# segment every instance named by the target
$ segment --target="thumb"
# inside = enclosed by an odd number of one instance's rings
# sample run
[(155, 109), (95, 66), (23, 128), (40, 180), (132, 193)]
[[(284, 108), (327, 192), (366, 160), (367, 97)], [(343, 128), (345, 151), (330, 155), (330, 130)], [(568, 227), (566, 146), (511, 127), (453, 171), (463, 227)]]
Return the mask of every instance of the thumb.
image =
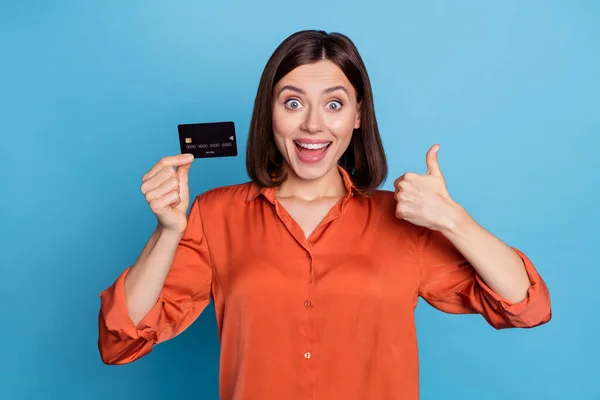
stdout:
[(443, 176), (439, 166), (438, 157), (439, 148), (440, 148), (439, 144), (436, 144), (431, 147), (427, 153), (426, 158), (427, 170), (427, 174), (429, 175), (441, 177)]

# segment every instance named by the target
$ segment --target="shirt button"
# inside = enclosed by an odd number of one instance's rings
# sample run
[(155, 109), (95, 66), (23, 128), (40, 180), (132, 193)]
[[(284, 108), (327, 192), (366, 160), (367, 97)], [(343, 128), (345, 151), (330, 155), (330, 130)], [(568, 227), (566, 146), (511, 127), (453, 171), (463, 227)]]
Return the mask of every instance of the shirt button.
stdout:
[(307, 308), (311, 307), (311, 302), (307, 300), (307, 301), (304, 302), (305, 307)]
[(311, 358), (311, 354), (310, 352), (306, 352), (304, 355), (304, 356), (306, 359), (310, 359)]

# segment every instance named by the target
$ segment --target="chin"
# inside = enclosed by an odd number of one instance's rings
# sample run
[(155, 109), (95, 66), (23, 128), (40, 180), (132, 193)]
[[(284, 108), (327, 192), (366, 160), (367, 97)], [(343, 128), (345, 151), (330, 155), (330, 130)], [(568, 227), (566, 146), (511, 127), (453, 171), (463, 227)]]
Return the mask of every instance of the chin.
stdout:
[(331, 170), (333, 166), (329, 164), (325, 165), (314, 166), (308, 166), (295, 164), (292, 164), (290, 168), (297, 177), (303, 180), (317, 180), (327, 175)]

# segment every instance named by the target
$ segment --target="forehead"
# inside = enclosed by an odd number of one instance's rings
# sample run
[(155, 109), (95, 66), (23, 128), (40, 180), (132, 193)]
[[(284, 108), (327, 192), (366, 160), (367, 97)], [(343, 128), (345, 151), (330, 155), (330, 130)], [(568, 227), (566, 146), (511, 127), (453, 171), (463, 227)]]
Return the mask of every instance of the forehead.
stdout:
[(351, 93), (352, 86), (343, 72), (337, 65), (330, 61), (325, 60), (315, 63), (302, 65), (291, 71), (279, 81), (275, 88), (276, 89), (285, 85), (292, 85), (302, 89), (308, 92), (312, 91), (316, 91), (320, 92), (325, 89), (332, 86), (343, 85)]

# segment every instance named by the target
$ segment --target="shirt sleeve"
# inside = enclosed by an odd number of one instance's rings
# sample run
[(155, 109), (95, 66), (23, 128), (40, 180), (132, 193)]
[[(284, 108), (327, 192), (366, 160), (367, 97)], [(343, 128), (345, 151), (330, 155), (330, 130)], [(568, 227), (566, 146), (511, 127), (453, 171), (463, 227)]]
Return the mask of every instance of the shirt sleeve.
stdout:
[(198, 198), (196, 198), (187, 217), (188, 221), (186, 229), (178, 245), (173, 261), (157, 303), (136, 326), (128, 315), (124, 285), (124, 280), (131, 267), (122, 272), (115, 282), (100, 294), (101, 302), (99, 316), (99, 329), (98, 346), (103, 362), (107, 364), (125, 364), (140, 358), (151, 352), (154, 345), (177, 336), (193, 323), (211, 301), (212, 269), (208, 246), (204, 235)]
[(454, 314), (481, 314), (491, 326), (497, 329), (510, 328), (531, 328), (548, 322), (551, 318), (550, 298), (548, 288), (531, 261), (524, 253), (515, 248), (511, 247), (520, 257), (524, 265), (531, 284), (525, 299), (515, 304), (508, 301), (491, 289), (471, 265), (443, 234), (426, 228), (420, 238), (421, 275), (418, 294), (431, 305), (441, 311)]

